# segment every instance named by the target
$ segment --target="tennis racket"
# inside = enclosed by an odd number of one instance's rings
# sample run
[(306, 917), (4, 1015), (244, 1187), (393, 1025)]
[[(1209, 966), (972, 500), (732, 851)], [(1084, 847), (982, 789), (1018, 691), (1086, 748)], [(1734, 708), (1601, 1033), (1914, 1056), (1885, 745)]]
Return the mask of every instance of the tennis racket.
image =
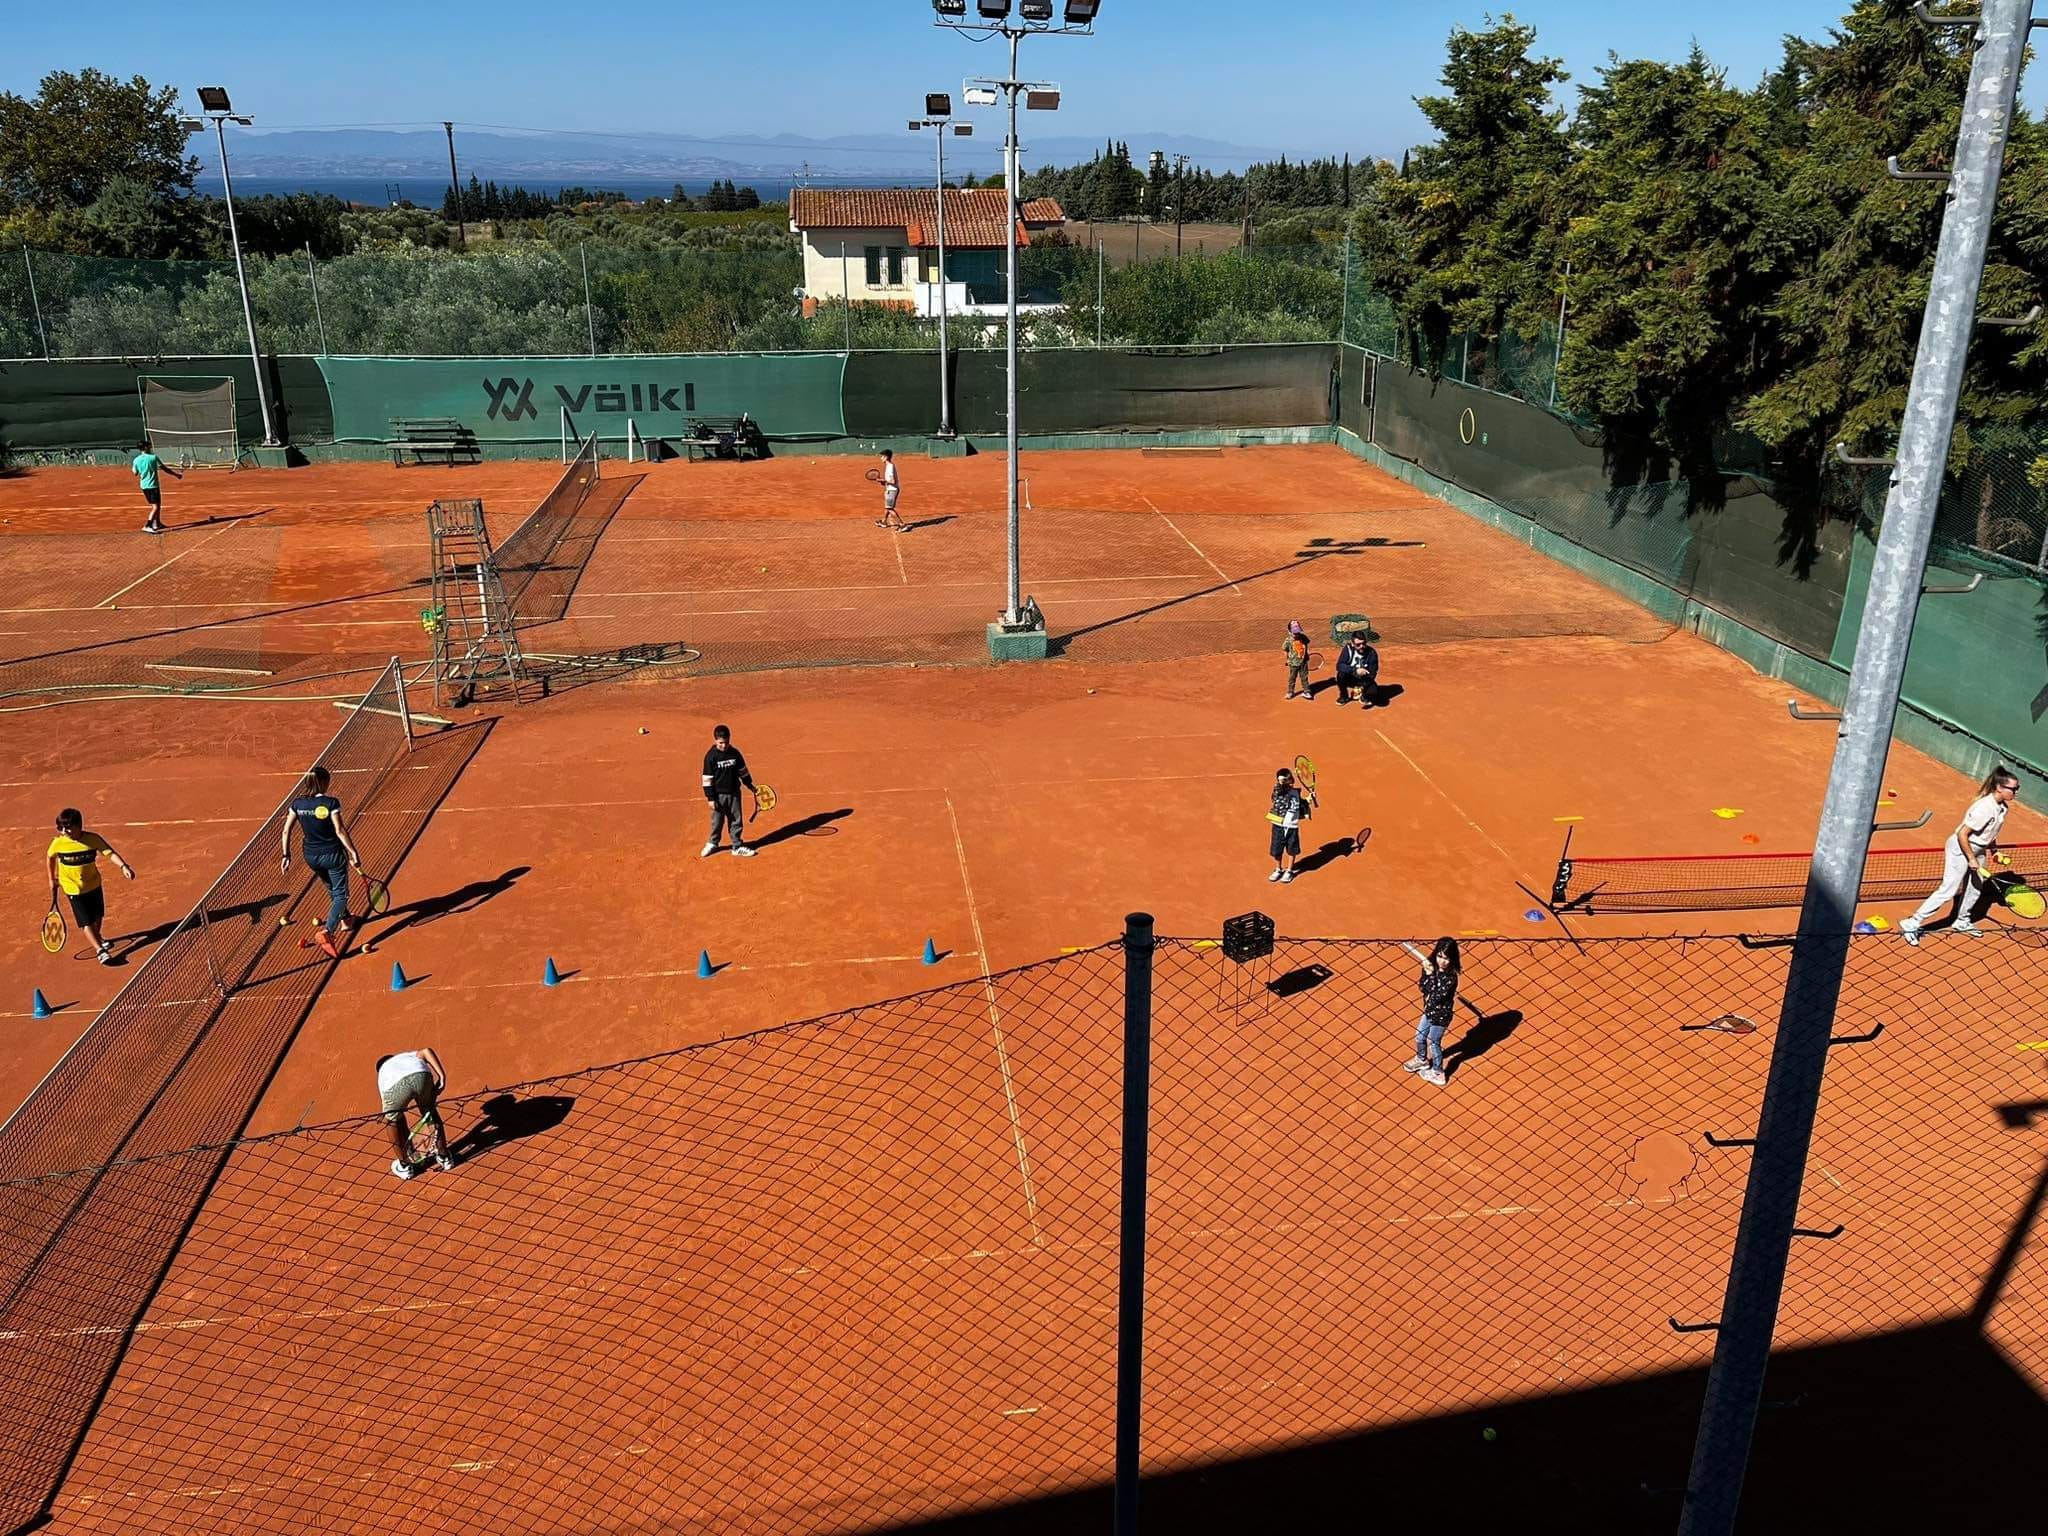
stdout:
[(41, 941), (44, 951), (53, 954), (61, 952), (65, 946), (68, 935), (66, 924), (60, 912), (53, 906), (43, 920), (41, 927)]
[(419, 1162), (445, 1155), (446, 1147), (445, 1129), (436, 1108), (423, 1111), (409, 1134), (409, 1160)]
[(367, 911), (372, 915), (382, 915), (388, 911), (390, 906), (390, 892), (387, 884), (365, 873), (364, 878)]
[(1428, 957), (1420, 950), (1413, 945), (1403, 941), (1400, 946), (1425, 967), (1430, 963)]
[(865, 471), (864, 478), (871, 483), (880, 483), (882, 479), (881, 473), (878, 469), (870, 468)]
[(1702, 1023), (1679, 1025), (1681, 1032), (1712, 1031), (1743, 1035), (1755, 1032), (1757, 1027), (1751, 1020), (1737, 1014), (1727, 1013)]
[(756, 784), (754, 788), (755, 806), (749, 817), (750, 824), (764, 810), (773, 811), (778, 803), (778, 797), (772, 787), (765, 784)]
[(1306, 804), (1303, 815), (1304, 820), (1311, 819), (1318, 802), (1316, 775), (1317, 771), (1313, 760), (1305, 755), (1297, 755), (1293, 764), (1296, 783), (1302, 790)]
[(2048, 911), (2048, 901), (2022, 877), (2016, 874), (2007, 873), (1995, 876), (1991, 882), (1998, 900), (2016, 916), (2025, 919), (2036, 919)]

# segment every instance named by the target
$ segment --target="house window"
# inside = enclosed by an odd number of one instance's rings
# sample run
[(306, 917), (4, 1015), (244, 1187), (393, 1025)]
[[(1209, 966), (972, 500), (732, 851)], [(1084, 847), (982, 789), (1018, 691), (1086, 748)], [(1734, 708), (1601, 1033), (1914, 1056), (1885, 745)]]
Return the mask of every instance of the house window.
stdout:
[(882, 282), (882, 248), (878, 246), (867, 246), (865, 250), (865, 282), (870, 287), (880, 286)]
[(901, 247), (890, 247), (887, 252), (888, 260), (888, 284), (893, 287), (902, 285), (904, 265), (905, 249)]

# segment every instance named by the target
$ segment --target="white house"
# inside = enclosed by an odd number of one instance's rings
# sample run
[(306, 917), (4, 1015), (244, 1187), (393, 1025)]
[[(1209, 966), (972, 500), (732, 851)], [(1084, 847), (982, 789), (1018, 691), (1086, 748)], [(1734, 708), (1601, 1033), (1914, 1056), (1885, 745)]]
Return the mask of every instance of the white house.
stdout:
[[(799, 236), (803, 251), (806, 312), (820, 301), (841, 299), (933, 313), (936, 303), (938, 240), (936, 189), (795, 188), (791, 198), (791, 229)], [(948, 307), (963, 311), (980, 304), (1000, 303), (1004, 297), (1006, 194), (1001, 188), (949, 189), (945, 193), (946, 279)], [(1022, 248), (1037, 231), (1062, 227), (1065, 215), (1055, 199), (1039, 198), (1021, 203), (1019, 221), (1007, 236)]]

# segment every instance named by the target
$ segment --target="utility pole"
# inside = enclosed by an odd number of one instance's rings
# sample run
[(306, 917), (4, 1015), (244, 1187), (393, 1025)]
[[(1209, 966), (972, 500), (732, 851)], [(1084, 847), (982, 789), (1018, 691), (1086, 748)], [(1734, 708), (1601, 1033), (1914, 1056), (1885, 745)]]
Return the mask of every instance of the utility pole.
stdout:
[(1776, 1323), (1875, 808), (1881, 790), (1971, 336), (1991, 223), (2031, 17), (2032, 0), (1983, 0), (1978, 16), (1923, 19), (1924, 23), (1975, 28), (1969, 81), (1904, 418), (1791, 960), (1679, 1528), (1682, 1536), (1730, 1536), (1735, 1526)]
[(452, 121), (444, 120), (443, 124), (447, 139), (454, 211), (456, 216), (457, 240), (458, 248), (466, 250), (466, 231), (464, 227), (465, 216), (457, 166)]

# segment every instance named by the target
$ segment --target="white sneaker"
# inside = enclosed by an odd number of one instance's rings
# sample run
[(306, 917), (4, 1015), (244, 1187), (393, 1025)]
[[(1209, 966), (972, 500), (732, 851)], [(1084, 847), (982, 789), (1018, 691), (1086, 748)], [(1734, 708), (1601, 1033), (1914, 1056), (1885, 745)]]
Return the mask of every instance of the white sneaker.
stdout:
[(1447, 1082), (1446, 1075), (1440, 1070), (1428, 1068), (1424, 1068), (1418, 1074), (1422, 1080), (1435, 1086), (1444, 1086)]
[(1276, 868), (1267, 877), (1269, 883), (1274, 883), (1280, 881), (1283, 872)]
[(112, 966), (115, 962), (110, 945), (103, 944), (98, 947), (97, 956), (98, 963), (104, 966)]
[(1966, 921), (1957, 921), (1951, 925), (1950, 933), (1976, 937), (1983, 936), (1985, 930), (1980, 927)]
[(735, 845), (731, 851), (733, 856), (749, 858), (755, 856), (755, 851), (752, 847), (745, 845)]
[(707, 842), (700, 851), (700, 857), (709, 857), (720, 851), (720, 845), (715, 842)]
[(1422, 1070), (1426, 1064), (1422, 1058), (1416, 1056), (1409, 1059), (1402, 1067), (1403, 1072), (1415, 1073)]
[(408, 1163), (402, 1159), (394, 1159), (391, 1165), (391, 1172), (401, 1180), (409, 1180), (415, 1177), (418, 1170), (416, 1166)]
[(1279, 879), (1279, 883), (1292, 883), (1295, 877), (1294, 870), (1286, 870), (1281, 873)]

